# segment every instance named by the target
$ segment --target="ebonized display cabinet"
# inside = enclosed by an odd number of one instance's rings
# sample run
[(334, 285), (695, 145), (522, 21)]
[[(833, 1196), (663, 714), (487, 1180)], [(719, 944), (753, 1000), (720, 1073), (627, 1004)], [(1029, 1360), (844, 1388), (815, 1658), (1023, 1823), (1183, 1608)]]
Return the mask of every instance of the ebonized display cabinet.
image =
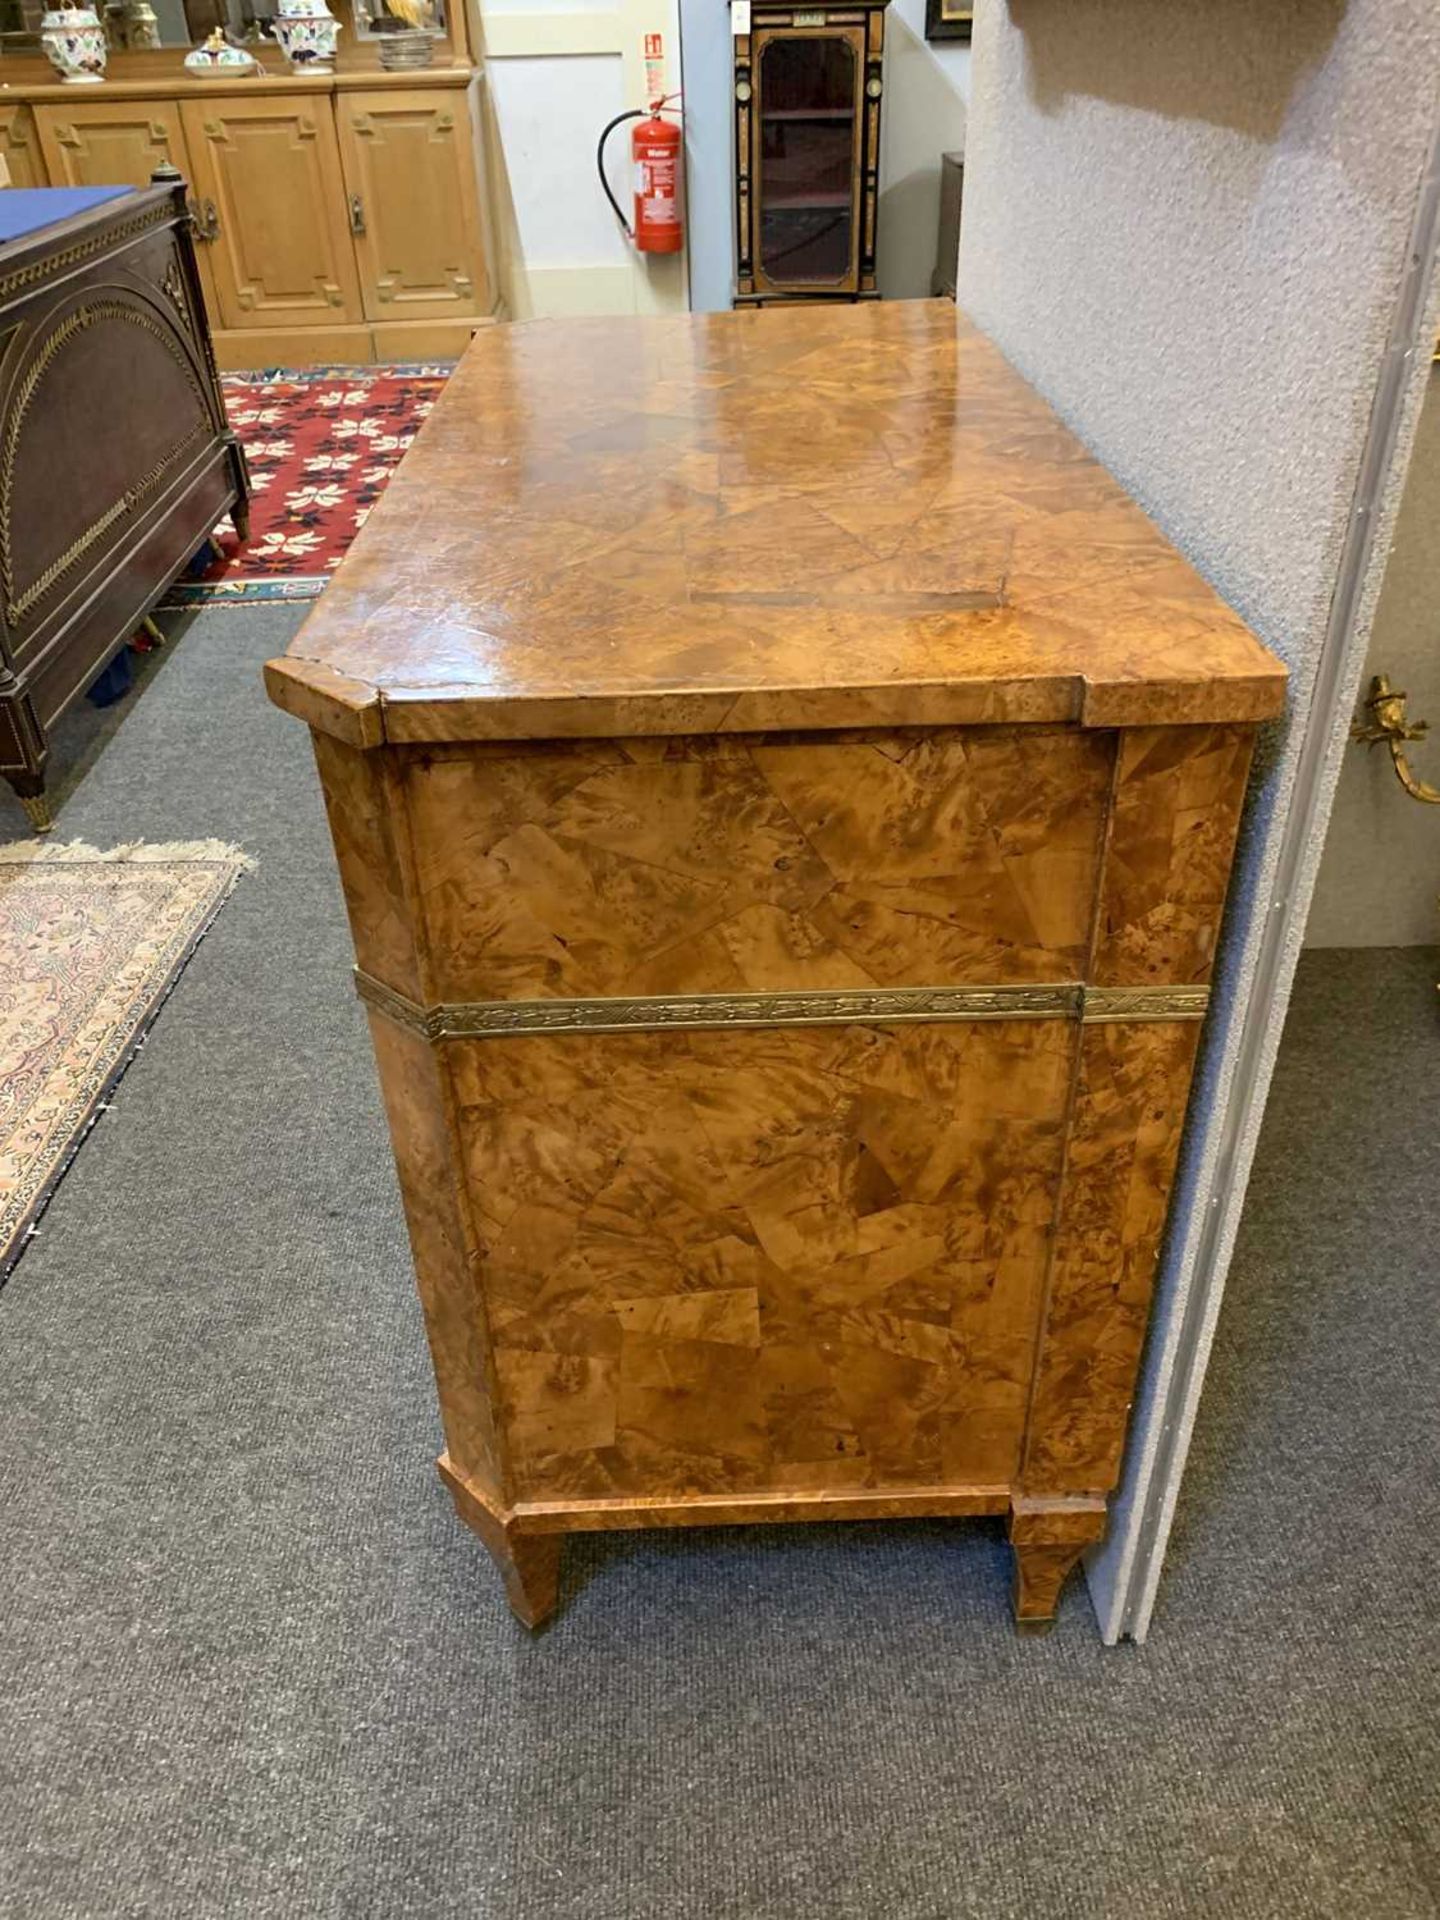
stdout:
[(885, 0), (857, 0), (808, 10), (757, 4), (751, 7), (749, 32), (734, 36), (736, 306), (875, 298)]

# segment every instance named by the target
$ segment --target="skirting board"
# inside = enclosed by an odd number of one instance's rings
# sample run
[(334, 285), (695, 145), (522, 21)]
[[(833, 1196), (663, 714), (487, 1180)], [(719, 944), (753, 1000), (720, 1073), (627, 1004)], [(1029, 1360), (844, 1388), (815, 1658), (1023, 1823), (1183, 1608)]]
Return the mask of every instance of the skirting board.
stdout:
[(496, 324), (496, 316), (474, 316), (451, 321), (413, 321), (390, 323), (359, 323), (313, 328), (292, 327), (215, 331), (212, 340), (217, 364), (222, 371), (245, 371), (261, 368), (363, 365), (438, 359), (455, 360), (463, 354), (476, 330)]
[(636, 256), (632, 262), (610, 266), (524, 268), (517, 260), (512, 266), (511, 291), (514, 319), (553, 318), (609, 314), (642, 314), (686, 311), (687, 298), (683, 255)]

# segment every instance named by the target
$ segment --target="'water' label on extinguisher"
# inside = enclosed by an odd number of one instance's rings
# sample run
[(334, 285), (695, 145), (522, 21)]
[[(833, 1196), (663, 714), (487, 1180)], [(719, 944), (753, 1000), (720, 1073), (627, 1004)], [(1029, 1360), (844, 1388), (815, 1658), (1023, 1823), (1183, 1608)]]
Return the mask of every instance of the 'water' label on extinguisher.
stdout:
[(652, 147), (642, 152), (637, 161), (635, 173), (635, 190), (641, 218), (647, 224), (674, 224), (678, 217), (676, 193), (676, 156), (674, 148)]

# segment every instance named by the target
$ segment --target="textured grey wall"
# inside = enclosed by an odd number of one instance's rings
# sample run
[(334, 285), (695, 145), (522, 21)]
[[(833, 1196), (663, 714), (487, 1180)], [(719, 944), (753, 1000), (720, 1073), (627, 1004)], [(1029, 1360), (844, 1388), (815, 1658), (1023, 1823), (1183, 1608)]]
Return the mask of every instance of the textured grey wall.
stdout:
[[(973, 65), (959, 300), (1292, 670), (1290, 722), (1269, 740), (1250, 808), (1134, 1431), (1111, 1543), (1089, 1570), (1104, 1632), (1115, 1635), (1134, 1551), (1136, 1500), (1147, 1486), (1203, 1224), (1197, 1207), (1216, 1174), (1217, 1124), (1235, 1069), (1236, 1009), (1254, 972), (1371, 414), (1440, 105), (1440, 12), (1430, 0), (1211, 0), (979, 0)], [(1243, 1190), (1254, 1127), (1233, 1164), (1230, 1197)], [(1311, 882), (1318, 846), (1299, 877), (1302, 895)], [(1208, 1338), (1219, 1290), (1204, 1305)]]
[[(1440, 944), (1440, 810), (1417, 803), (1403, 792), (1384, 747), (1351, 746), (1345, 754), (1305, 937), (1307, 946), (1348, 947)], [(1409, 694), (1409, 716), (1432, 721), (1433, 738), (1410, 749), (1413, 768), (1433, 785), (1440, 785), (1440, 367), (1428, 376), (1427, 392), (1370, 642), (1366, 676), (1381, 671)]]

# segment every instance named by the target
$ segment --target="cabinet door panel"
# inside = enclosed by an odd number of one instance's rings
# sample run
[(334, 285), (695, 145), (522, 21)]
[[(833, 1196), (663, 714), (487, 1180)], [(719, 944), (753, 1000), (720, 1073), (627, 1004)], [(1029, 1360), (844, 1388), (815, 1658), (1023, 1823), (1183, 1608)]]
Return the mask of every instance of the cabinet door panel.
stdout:
[[(34, 116), (50, 184), (59, 187), (122, 186), (148, 187), (154, 168), (166, 163), (176, 166), (193, 186), (193, 175), (178, 103), (171, 101), (130, 99), (35, 105)], [(197, 243), (196, 255), (211, 326), (219, 325), (214, 287), (209, 273), (208, 248)], [(203, 242), (207, 234), (202, 221), (196, 238)]]
[(483, 248), (473, 142), (464, 91), (375, 91), (340, 95), (338, 104), (341, 145), (365, 311), (373, 320), (426, 320), (485, 314), (491, 304)]
[(222, 327), (234, 329), (333, 325), (362, 318), (357, 278), (345, 214), (339, 152), (327, 97), (306, 95), (290, 101), (281, 96), (182, 103), (197, 197), (215, 207), (210, 258)]
[(52, 186), (83, 187), (111, 185), (148, 186), (153, 169), (168, 162), (186, 171), (185, 145), (178, 106), (168, 101), (107, 100), (35, 106), (34, 113)]
[(10, 186), (17, 188), (37, 188), (48, 184), (38, 145), (31, 111), (26, 105), (0, 108), (0, 152), (7, 164)]

